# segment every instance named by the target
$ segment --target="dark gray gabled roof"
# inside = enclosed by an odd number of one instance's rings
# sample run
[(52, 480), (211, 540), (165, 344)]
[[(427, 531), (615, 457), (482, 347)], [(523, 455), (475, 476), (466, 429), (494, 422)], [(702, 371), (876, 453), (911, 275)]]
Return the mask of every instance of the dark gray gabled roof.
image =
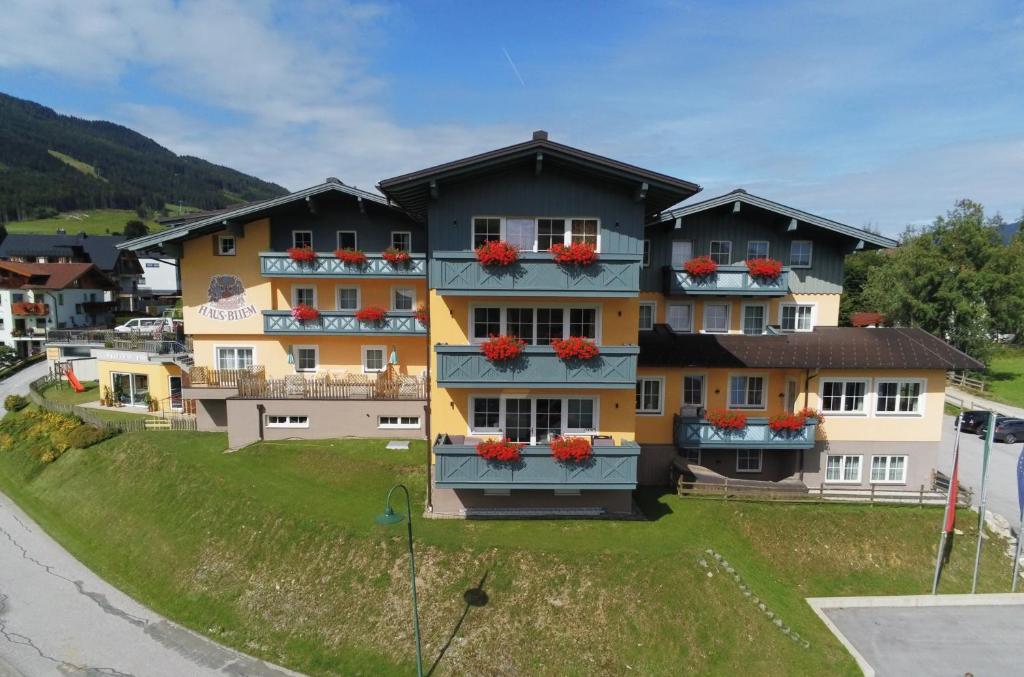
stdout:
[(60, 256), (72, 256), (75, 248), (80, 248), (86, 259), (104, 271), (114, 270), (120, 255), (118, 246), (127, 239), (121, 235), (45, 234), (28, 234), (14, 233), (6, 235), (0, 243), (0, 258), (23, 257), (29, 259), (39, 256), (55, 257)]
[(430, 197), (431, 184), (486, 169), (505, 165), (519, 161), (540, 159), (542, 165), (549, 162), (572, 165), (601, 175), (636, 184), (637, 188), (646, 183), (646, 198), (650, 213), (654, 213), (691, 196), (702, 189), (697, 184), (622, 162), (549, 140), (546, 132), (539, 131), (530, 140), (380, 181), (377, 188), (413, 215), (423, 220)]
[(219, 229), (228, 221), (242, 222), (257, 219), (268, 211), (277, 207), (326, 193), (337, 192), (373, 202), (401, 212), (401, 209), (380, 195), (346, 185), (335, 179), (329, 179), (323, 183), (276, 198), (245, 204), (232, 209), (217, 212), (205, 218), (186, 222), (178, 226), (137, 238), (120, 244), (120, 248), (135, 250), (154, 249), (165, 243), (189, 238), (213, 230)]
[(749, 193), (743, 189), (736, 189), (723, 195), (665, 211), (651, 225), (663, 223), (711, 209), (739, 202), (761, 208), (801, 222), (829, 230), (881, 248), (890, 248), (898, 246), (898, 241), (890, 238), (793, 208)]

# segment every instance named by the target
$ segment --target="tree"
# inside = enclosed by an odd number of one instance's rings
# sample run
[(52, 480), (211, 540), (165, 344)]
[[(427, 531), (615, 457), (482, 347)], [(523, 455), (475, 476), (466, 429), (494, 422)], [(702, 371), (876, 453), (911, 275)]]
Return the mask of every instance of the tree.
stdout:
[(148, 226), (144, 222), (134, 219), (127, 222), (123, 231), (124, 235), (129, 238), (136, 238), (148, 234), (149, 230)]
[(855, 312), (875, 309), (868, 307), (863, 298), (863, 290), (871, 270), (884, 264), (884, 258), (888, 253), (878, 250), (868, 250), (851, 254), (846, 259), (844, 265), (844, 273), (843, 292), (840, 303), (839, 320), (841, 325), (850, 326), (850, 315)]
[(19, 358), (16, 350), (5, 344), (0, 344), (0, 369), (4, 369), (13, 365), (19, 361)]

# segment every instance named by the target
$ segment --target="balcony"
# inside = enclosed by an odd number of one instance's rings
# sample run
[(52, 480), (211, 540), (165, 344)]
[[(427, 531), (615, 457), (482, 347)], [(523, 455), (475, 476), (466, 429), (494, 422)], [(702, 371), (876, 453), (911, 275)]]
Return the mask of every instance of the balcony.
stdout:
[(700, 418), (683, 417), (676, 415), (674, 419), (674, 439), (677, 447), (685, 449), (726, 449), (749, 448), (772, 449), (810, 449), (814, 447), (817, 427), (817, 423), (808, 423), (800, 431), (773, 431), (769, 426), (767, 417), (748, 418), (746, 427), (741, 430), (723, 430), (715, 427), (705, 420)]
[(349, 335), (372, 336), (426, 336), (426, 327), (414, 317), (414, 313), (407, 311), (389, 311), (384, 319), (378, 322), (366, 322), (358, 320), (353, 311), (321, 311), (319, 319), (302, 321), (293, 318), (290, 311), (263, 311), (264, 333), (280, 335)]
[(621, 254), (601, 254), (599, 261), (590, 266), (580, 267), (556, 263), (548, 252), (522, 252), (517, 263), (503, 267), (481, 265), (472, 251), (443, 251), (434, 253), (430, 263), (431, 285), (444, 295), (535, 296), (616, 297), (635, 297), (639, 292), (640, 256)]
[(750, 274), (745, 264), (737, 265), (720, 265), (714, 274), (697, 277), (692, 276), (681, 267), (665, 267), (665, 294), (709, 295), (783, 296), (789, 293), (789, 267), (783, 267), (781, 275), (774, 279), (756, 278)]
[(526, 446), (521, 453), (521, 460), (514, 463), (489, 462), (476, 454), (476, 440), (456, 437), (460, 443), (435, 444), (433, 448), (436, 461), (434, 482), (437, 488), (465, 489), (632, 490), (637, 486), (637, 462), (641, 447), (636, 442), (623, 442), (616, 447), (608, 440), (595, 440), (592, 457), (584, 463), (555, 461), (548, 445)]
[(192, 351), (191, 337), (182, 337), (173, 332), (117, 332), (109, 330), (97, 330), (81, 329), (79, 330), (50, 330), (46, 332), (46, 343), (52, 345), (83, 346), (108, 349), (116, 351), (139, 352), (162, 356), (172, 356), (189, 355)]
[(49, 315), (49, 304), (38, 302), (37, 303), (22, 301), (11, 303), (11, 312), (13, 316), (30, 316), (34, 317), (45, 316)]
[(550, 346), (527, 346), (520, 357), (512, 361), (493, 363), (486, 358), (478, 345), (438, 345), (434, 347), (437, 355), (437, 383), (440, 388), (498, 388), (507, 387), (540, 388), (547, 387), (605, 389), (635, 388), (639, 348), (635, 346), (602, 346), (598, 357), (584, 361), (559, 359)]
[(332, 252), (318, 252), (316, 260), (309, 262), (298, 262), (291, 259), (287, 253), (275, 252), (260, 252), (261, 274), (266, 277), (319, 278), (424, 278), (426, 274), (426, 260), (424, 254), (411, 254), (412, 259), (408, 264), (395, 266), (384, 260), (380, 254), (367, 254), (367, 263), (362, 266), (347, 265), (336, 258)]

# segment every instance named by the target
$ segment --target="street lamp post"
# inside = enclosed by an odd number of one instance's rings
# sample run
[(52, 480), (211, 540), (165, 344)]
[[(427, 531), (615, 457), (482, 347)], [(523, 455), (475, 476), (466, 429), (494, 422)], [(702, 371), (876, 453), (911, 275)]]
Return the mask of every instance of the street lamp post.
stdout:
[[(416, 655), (417, 677), (423, 677), (423, 673), (416, 586), (416, 574), (413, 541), (411, 501), (408, 489), (402, 484), (396, 484), (387, 492), (385, 512), (376, 517), (376, 523), (383, 525), (395, 525), (401, 523), (404, 519), (408, 519), (407, 529), (413, 612), (413, 623), (416, 648)], [(394, 511), (391, 505), (391, 497), (396, 489), (401, 489), (405, 494), (407, 509), (406, 515)]]

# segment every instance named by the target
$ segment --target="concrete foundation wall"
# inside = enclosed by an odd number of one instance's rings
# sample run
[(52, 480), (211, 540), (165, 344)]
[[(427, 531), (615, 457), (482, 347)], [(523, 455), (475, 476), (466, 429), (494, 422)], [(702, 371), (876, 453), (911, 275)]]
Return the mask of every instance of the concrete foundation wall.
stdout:
[(637, 481), (640, 486), (666, 486), (670, 484), (670, 471), (673, 461), (679, 453), (675, 446), (669, 445), (642, 445), (637, 467)]
[[(227, 399), (227, 426), (230, 448), (238, 448), (261, 440), (269, 440), (292, 439), (331, 439), (348, 437), (402, 439), (423, 439), (425, 435), (425, 401), (340, 400), (279, 400)], [(308, 427), (275, 428), (263, 425), (262, 415), (300, 415), (309, 417)], [(419, 428), (378, 428), (378, 416), (418, 416), (420, 420)]]
[(208, 400), (196, 400), (196, 408), (197, 430), (207, 432), (221, 432), (227, 430), (227, 415), (226, 404), (224, 400)]
[(433, 488), (433, 514), (440, 516), (462, 516), (464, 508), (585, 508), (600, 507), (605, 509), (609, 515), (631, 515), (633, 502), (632, 491), (624, 490), (601, 491), (597, 490), (581, 490), (578, 495), (555, 495), (554, 491), (546, 490), (511, 490), (508, 495), (488, 495), (482, 490), (448, 489)]

